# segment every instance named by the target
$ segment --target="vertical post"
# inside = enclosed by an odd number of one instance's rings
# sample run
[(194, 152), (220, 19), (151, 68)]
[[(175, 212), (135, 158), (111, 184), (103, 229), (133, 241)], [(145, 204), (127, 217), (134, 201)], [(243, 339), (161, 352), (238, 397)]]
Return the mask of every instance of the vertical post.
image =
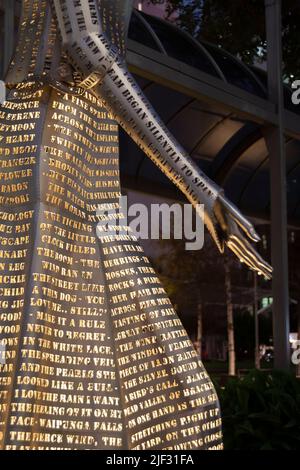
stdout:
[(201, 300), (199, 298), (197, 309), (197, 335), (196, 339), (197, 351), (199, 357), (202, 358), (202, 314), (203, 308)]
[(274, 348), (274, 364), (276, 368), (288, 369), (290, 364), (289, 327), (289, 303), (288, 268), (287, 221), (286, 180), (286, 169), (283, 115), (284, 106), (282, 77), (281, 4), (281, 0), (265, 0), (267, 48), (267, 62), (269, 99), (275, 104), (278, 114), (277, 125), (266, 130), (265, 136), (270, 158), (271, 186), (271, 233), (273, 276), (273, 326)]
[[(299, 342), (300, 338), (300, 300), (298, 300), (297, 307), (297, 339)], [(299, 377), (300, 379), (300, 362), (296, 367), (296, 377)]]
[(255, 367), (256, 369), (260, 369), (260, 361), (259, 340), (259, 325), (258, 310), (258, 306), (257, 285), (257, 274), (255, 273), (253, 274), (254, 282), (254, 304), (253, 308), (254, 314), (255, 334)]
[(10, 62), (13, 52), (15, 32), (14, 29), (14, 10), (15, 2), (11, 0), (4, 0), (4, 53), (3, 68), (1, 72), (3, 76), (6, 72)]

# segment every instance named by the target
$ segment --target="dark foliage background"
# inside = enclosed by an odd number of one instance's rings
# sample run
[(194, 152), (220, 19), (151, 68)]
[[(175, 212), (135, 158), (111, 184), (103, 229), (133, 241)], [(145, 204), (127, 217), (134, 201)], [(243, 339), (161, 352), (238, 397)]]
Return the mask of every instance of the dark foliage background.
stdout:
[(244, 450), (299, 450), (300, 446), (300, 381), (291, 374), (281, 371), (265, 372), (254, 370), (243, 378), (230, 378), (224, 387), (217, 387), (222, 409), (223, 429), (225, 449)]

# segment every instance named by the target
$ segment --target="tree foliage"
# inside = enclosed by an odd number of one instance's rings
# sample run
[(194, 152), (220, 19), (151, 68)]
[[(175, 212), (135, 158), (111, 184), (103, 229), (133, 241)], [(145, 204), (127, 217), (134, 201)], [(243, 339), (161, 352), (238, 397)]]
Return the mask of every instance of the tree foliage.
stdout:
[(246, 377), (229, 379), (225, 387), (218, 387), (218, 393), (221, 404), (225, 450), (298, 450), (300, 445), (300, 382), (292, 374), (281, 371), (264, 372), (252, 370)]
[[(229, 2), (222, 0), (166, 0), (167, 16), (172, 16), (176, 11), (177, 22), (180, 27), (186, 30), (198, 39), (204, 39), (220, 46), (239, 57), (247, 64), (254, 64), (258, 61), (266, 61), (265, 5), (263, 0), (233, 0)], [(300, 17), (300, 3), (293, 0), (285, 0), (282, 4), (282, 30), (283, 52), (283, 77), (292, 81), (296, 78), (300, 78), (300, 39), (299, 35)], [(149, 0), (153, 3), (161, 3), (161, 0)]]

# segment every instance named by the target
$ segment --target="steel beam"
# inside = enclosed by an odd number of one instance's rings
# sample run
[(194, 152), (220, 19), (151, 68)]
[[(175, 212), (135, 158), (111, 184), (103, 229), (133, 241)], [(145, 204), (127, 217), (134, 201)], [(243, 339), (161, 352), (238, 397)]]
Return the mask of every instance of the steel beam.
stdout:
[[(127, 60), (132, 72), (138, 75), (162, 85), (176, 90), (193, 98), (213, 104), (223, 108), (225, 112), (231, 111), (241, 118), (246, 120), (250, 120), (259, 124), (266, 125), (275, 125), (277, 122), (276, 106), (269, 101), (252, 94), (192, 67), (129, 39), (128, 44)], [(289, 111), (284, 110), (284, 129), (286, 134), (300, 140), (300, 121), (299, 116)]]
[(271, 228), (272, 262), (274, 270), (273, 281), (273, 316), (274, 360), (276, 368), (289, 369), (290, 365), (289, 322), (289, 296), (288, 273), (287, 214), (286, 175), (286, 156), (285, 152), (283, 98), (282, 73), (281, 13), (281, 0), (265, 0), (267, 42), (268, 82), (269, 99), (275, 106), (277, 110), (277, 123), (264, 131), (270, 159), (271, 195)]

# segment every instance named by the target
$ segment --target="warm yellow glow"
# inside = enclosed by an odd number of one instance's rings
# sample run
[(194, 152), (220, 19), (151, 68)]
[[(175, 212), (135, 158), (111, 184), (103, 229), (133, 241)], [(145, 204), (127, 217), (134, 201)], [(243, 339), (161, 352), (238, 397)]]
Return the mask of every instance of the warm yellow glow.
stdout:
[[(9, 102), (0, 110), (5, 139), (0, 151), (1, 170), (6, 174), (0, 186), (1, 219), (0, 254), (0, 296), (1, 318), (0, 334), (6, 343), (6, 364), (0, 366), (0, 417), (6, 421), (0, 433), (6, 449), (65, 449), (126, 448), (130, 439), (130, 449), (190, 449), (203, 447), (221, 448), (220, 415), (215, 391), (149, 261), (133, 236), (122, 232), (114, 238), (102, 233), (97, 238), (96, 227), (100, 217), (96, 212), (99, 204), (107, 210), (118, 207), (120, 194), (117, 127), (100, 103), (88, 93), (83, 97), (63, 96), (47, 88), (32, 91), (29, 85), (19, 89), (23, 101)], [(107, 215), (109, 226), (116, 226), (116, 220)]]

